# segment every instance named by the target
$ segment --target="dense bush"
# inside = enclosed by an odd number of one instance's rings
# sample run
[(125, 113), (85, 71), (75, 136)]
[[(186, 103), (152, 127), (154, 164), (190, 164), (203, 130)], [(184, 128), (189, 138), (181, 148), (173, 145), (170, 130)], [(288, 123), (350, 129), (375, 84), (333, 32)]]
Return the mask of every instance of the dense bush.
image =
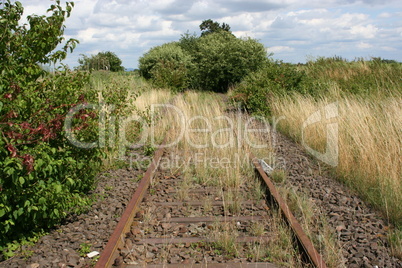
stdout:
[(117, 72), (124, 71), (124, 67), (122, 65), (121, 67), (122, 61), (115, 53), (108, 51), (105, 52), (100, 52), (96, 55), (92, 55), (89, 57), (85, 55), (81, 55), (83, 56), (78, 61), (80, 64), (79, 69), (84, 70), (90, 71), (95, 70), (104, 70), (108, 71)]
[(232, 85), (240, 81), (248, 74), (261, 68), (267, 60), (267, 54), (264, 46), (260, 43), (253, 39), (245, 39), (237, 38), (229, 32), (221, 31), (216, 33), (212, 33), (201, 37), (197, 40), (195, 51), (192, 55), (194, 63), (196, 67), (192, 76), (193, 80), (192, 83), (193, 87), (208, 90), (224, 92)]
[(141, 57), (139, 67), (141, 73), (146, 79), (150, 79), (158, 86), (162, 86), (182, 89), (187, 87), (195, 89), (209, 90), (221, 92), (227, 91), (230, 86), (240, 81), (248, 74), (261, 68), (267, 62), (267, 54), (263, 45), (255, 40), (250, 38), (245, 39), (237, 38), (227, 30), (214, 31), (199, 37), (187, 34), (182, 37), (179, 42), (170, 43), (155, 47)]
[[(53, 51), (63, 41), (64, 21), (70, 14), (73, 3), (67, 2), (64, 10), (58, 1), (47, 10), (53, 14), (46, 16), (28, 16), (29, 27), (18, 23), (23, 13), (23, 6), (18, 2), (5, 1), (2, 5), (0, 11), (2, 35), (0, 42), (0, 133), (0, 240), (2, 245), (31, 231), (55, 225), (69, 212), (80, 209), (90, 201), (82, 194), (91, 189), (102, 154), (99, 149), (81, 149), (74, 146), (69, 142), (64, 134), (63, 127), (67, 113), (73, 107), (89, 100), (89, 94), (85, 94), (82, 90), (88, 81), (88, 76), (84, 73), (72, 72), (68, 70), (60, 69), (53, 75), (43, 70), (38, 63), (47, 64), (64, 59), (68, 51), (73, 51), (77, 40), (69, 39), (59, 51)], [(78, 133), (77, 138), (82, 141), (92, 141), (97, 139), (96, 113), (83, 109), (72, 118), (72, 129)]]
[(304, 94), (316, 94), (320, 90), (306, 75), (304, 71), (298, 71), (294, 65), (286, 64), (275, 61), (270, 61), (261, 69), (246, 76), (242, 82), (235, 87), (232, 98), (235, 101), (240, 103), (243, 107), (250, 112), (255, 113), (269, 114), (270, 112), (269, 100), (275, 96), (283, 96), (292, 92), (298, 92)]
[(163, 88), (164, 87), (171, 88), (175, 90), (181, 90), (189, 86), (189, 71), (192, 65), (190, 56), (186, 53), (182, 49), (177, 42), (172, 42), (165, 44), (153, 48), (142, 56), (139, 60), (139, 67), (141, 75), (147, 79), (151, 80), (155, 86)]

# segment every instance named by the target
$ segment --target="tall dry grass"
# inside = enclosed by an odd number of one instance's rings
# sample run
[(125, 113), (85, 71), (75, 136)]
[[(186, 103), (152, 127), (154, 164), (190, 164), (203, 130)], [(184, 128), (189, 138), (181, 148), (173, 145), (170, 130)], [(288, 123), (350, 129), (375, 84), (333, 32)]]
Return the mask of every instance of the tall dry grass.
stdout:
[[(326, 123), (338, 123), (338, 145), (339, 151), (338, 164), (335, 169), (340, 178), (357, 191), (385, 214), (389, 220), (398, 225), (402, 225), (402, 177), (402, 96), (397, 96), (384, 98), (374, 97), (345, 96), (336, 98), (334, 94), (328, 98), (324, 97), (318, 100), (308, 96), (295, 95), (277, 99), (272, 103), (273, 113), (276, 117), (282, 116), (286, 119), (279, 121), (279, 127), (282, 131), (298, 141), (302, 141), (310, 147), (320, 152), (325, 152), (327, 142)], [(334, 103), (335, 99), (338, 106), (338, 115), (329, 122), (322, 121), (302, 129), (303, 124), (309, 116), (318, 111), (322, 111), (322, 118), (325, 118), (324, 107), (329, 104)]]
[[(266, 146), (260, 150), (264, 150), (267, 155), (270, 153), (271, 147), (268, 140), (264, 140), (255, 133), (245, 133), (245, 125), (246, 117), (240, 113), (226, 113), (226, 105), (222, 99), (213, 94), (194, 92), (189, 91), (174, 98), (169, 106), (161, 112), (162, 116), (155, 124), (155, 130), (156, 136), (164, 136), (167, 132), (169, 136), (168, 144), (172, 144), (169, 149), (189, 160), (185, 168), (195, 176), (199, 177), (203, 183), (214, 184), (236, 188), (243, 184), (244, 173), (250, 173), (251, 166), (248, 157), (248, 153), (253, 149), (251, 144), (260, 144)], [(247, 134), (247, 140), (239, 137), (245, 137)]]

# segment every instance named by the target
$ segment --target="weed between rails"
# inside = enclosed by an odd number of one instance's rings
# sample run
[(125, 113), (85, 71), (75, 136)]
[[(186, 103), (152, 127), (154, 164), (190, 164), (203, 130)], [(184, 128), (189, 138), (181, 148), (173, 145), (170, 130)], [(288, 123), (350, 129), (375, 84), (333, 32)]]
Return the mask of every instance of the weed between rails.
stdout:
[[(169, 165), (164, 163), (172, 174), (181, 173), (185, 179), (177, 188), (177, 195), (182, 201), (188, 197), (188, 190), (194, 183), (206, 186), (216, 186), (222, 188), (221, 197), (224, 202), (224, 212), (235, 215), (241, 212), (241, 202), (246, 199), (257, 200), (264, 197), (266, 191), (254, 174), (254, 169), (247, 156), (251, 151), (259, 157), (267, 159), (270, 165), (275, 166), (275, 157), (271, 148), (269, 130), (264, 132), (260, 131), (248, 132), (243, 129), (246, 124), (250, 127), (258, 128), (258, 121), (252, 121), (244, 114), (228, 114), (226, 104), (212, 94), (206, 93), (187, 92), (175, 97), (172, 103), (175, 108), (166, 110), (163, 116), (159, 117), (155, 130), (156, 139), (161, 140), (163, 135), (168, 134), (168, 144), (172, 144), (168, 149), (171, 154), (180, 156), (183, 160), (178, 165), (173, 161)], [(302, 267), (299, 255), (294, 247), (292, 233), (286, 225), (278, 215), (273, 215), (273, 222), (269, 224), (277, 235), (270, 243), (253, 243), (248, 246), (250, 260), (261, 261), (271, 261), (296, 267)], [(292, 193), (291, 204), (303, 220), (317, 246), (330, 260), (329, 267), (337, 267), (340, 259), (339, 248), (335, 241), (326, 236), (323, 232), (329, 233), (327, 227), (317, 230), (311, 230), (309, 224), (322, 225), (317, 223), (325, 217), (316, 215), (314, 206), (295, 193)], [(216, 222), (210, 236), (216, 241), (210, 246), (217, 251), (231, 258), (238, 256), (240, 252), (240, 245), (235, 242), (238, 233), (235, 223)], [(286, 170), (276, 170), (274, 176), (279, 183), (286, 183)], [(266, 230), (263, 225), (253, 224), (250, 231), (256, 235), (263, 235)], [(212, 211), (211, 200), (206, 198), (203, 208), (204, 212)], [(253, 191), (241, 197), (242, 187), (248, 187)], [(178, 132), (185, 126), (181, 139), (178, 139)], [(236, 122), (241, 128), (236, 127), (231, 123)]]

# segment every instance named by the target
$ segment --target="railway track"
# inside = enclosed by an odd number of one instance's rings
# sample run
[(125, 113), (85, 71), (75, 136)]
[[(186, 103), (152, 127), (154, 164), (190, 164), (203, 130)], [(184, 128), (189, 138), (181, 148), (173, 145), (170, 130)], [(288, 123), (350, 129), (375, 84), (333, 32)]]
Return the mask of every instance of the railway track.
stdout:
[(247, 184), (237, 188), (200, 183), (197, 179), (186, 174), (172, 174), (170, 169), (158, 166), (165, 152), (162, 148), (156, 151), (152, 161), (102, 253), (95, 267), (250, 267), (278, 267), (269, 262), (269, 258), (262, 258), (261, 252), (269, 248), (278, 236), (275, 226), (278, 217), (282, 217), (293, 233), (295, 247), (300, 253), (300, 260), (305, 266), (316, 267), (326, 267), (325, 262), (301, 227), (267, 175), (257, 158), (250, 156), (250, 161), (254, 166), (264, 192), (257, 194), (255, 184)]

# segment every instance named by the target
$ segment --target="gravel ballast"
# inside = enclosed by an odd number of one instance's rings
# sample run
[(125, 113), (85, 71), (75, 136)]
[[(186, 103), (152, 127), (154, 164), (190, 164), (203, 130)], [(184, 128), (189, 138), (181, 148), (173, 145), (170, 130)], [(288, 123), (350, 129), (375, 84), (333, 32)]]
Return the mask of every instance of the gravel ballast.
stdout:
[(390, 257), (387, 239), (386, 240), (388, 226), (380, 213), (367, 205), (364, 202), (345, 186), (331, 177), (327, 172), (323, 171), (319, 163), (306, 154), (303, 147), (295, 143), (280, 133), (275, 132), (275, 151), (277, 159), (281, 159), (288, 174), (287, 180), (296, 191), (307, 195), (320, 209), (329, 220), (329, 224), (333, 231), (336, 235), (341, 245), (346, 267), (402, 267), (402, 261), (394, 257)]
[[(20, 254), (0, 263), (0, 267), (30, 267), (34, 268), (41, 267), (91, 267), (97, 256), (91, 258), (84, 256), (83, 248), (87, 247), (87, 251), (91, 252), (96, 251), (101, 252), (115, 228), (119, 220), (121, 215), (138, 185), (138, 182), (141, 178), (147, 166), (137, 165), (130, 168), (128, 157), (126, 167), (120, 169), (104, 172), (99, 175), (99, 181), (96, 188), (92, 193), (97, 200), (91, 207), (88, 212), (77, 216), (72, 216), (67, 219), (66, 223), (52, 230), (49, 234), (44, 236), (32, 247), (23, 248), (23, 254)], [(145, 165), (149, 161), (148, 157), (141, 156), (144, 160)], [(140, 152), (134, 152), (138, 156)]]
[[(322, 169), (319, 164), (304, 152), (304, 148), (279, 133), (275, 133), (275, 150), (277, 159), (282, 159), (288, 175), (287, 181), (295, 190), (308, 196), (328, 219), (329, 225), (341, 244), (345, 267), (402, 267), (402, 261), (390, 256), (386, 237), (388, 225), (380, 213), (367, 205), (343, 184), (335, 180)], [(101, 252), (118, 222), (120, 216), (135, 190), (145, 169), (129, 168), (124, 168), (105, 172), (99, 175), (99, 184), (93, 193), (99, 196), (98, 200), (87, 213), (70, 218), (66, 224), (60, 226), (41, 238), (34, 247), (23, 248), (25, 255), (19, 255), (0, 263), (0, 267), (90, 267), (94, 262), (94, 258), (80, 256), (82, 244), (90, 245), (90, 251), (96, 251)]]

